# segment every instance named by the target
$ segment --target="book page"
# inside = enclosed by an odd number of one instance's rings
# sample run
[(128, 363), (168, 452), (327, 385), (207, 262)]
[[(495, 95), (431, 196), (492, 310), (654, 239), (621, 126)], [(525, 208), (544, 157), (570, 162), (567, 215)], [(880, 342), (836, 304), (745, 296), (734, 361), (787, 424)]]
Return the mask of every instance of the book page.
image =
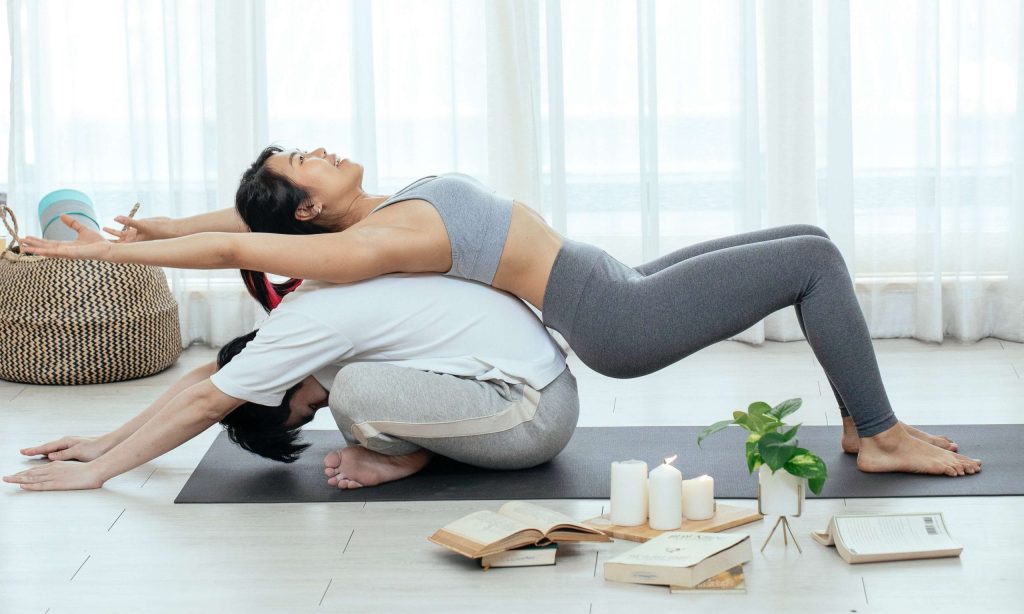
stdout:
[(499, 508), (499, 513), (516, 519), (542, 531), (546, 535), (555, 525), (564, 524), (580, 525), (581, 523), (562, 513), (537, 505), (521, 501), (511, 501)]
[(443, 529), (449, 532), (484, 545), (492, 544), (521, 531), (531, 529), (531, 527), (515, 519), (504, 516), (491, 511), (479, 511), (448, 524)]
[(835, 515), (834, 519), (836, 530), (841, 536), (844, 544), (851, 553), (859, 555), (884, 554), (892, 554), (961, 548), (949, 535), (940, 513), (928, 514), (906, 514), (850, 516)]
[(710, 557), (739, 543), (750, 536), (742, 534), (704, 533), (696, 532), (667, 532), (609, 560), (610, 563), (680, 567), (691, 567)]

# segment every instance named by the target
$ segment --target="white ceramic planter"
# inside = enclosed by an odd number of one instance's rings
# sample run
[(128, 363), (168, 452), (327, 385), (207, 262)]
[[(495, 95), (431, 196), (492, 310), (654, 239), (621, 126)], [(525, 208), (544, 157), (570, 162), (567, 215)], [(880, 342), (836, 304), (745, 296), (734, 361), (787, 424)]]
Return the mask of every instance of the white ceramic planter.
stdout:
[(769, 467), (762, 465), (758, 473), (759, 489), (758, 504), (760, 513), (766, 515), (801, 516), (807, 486), (806, 479), (797, 477), (782, 469), (773, 473)]

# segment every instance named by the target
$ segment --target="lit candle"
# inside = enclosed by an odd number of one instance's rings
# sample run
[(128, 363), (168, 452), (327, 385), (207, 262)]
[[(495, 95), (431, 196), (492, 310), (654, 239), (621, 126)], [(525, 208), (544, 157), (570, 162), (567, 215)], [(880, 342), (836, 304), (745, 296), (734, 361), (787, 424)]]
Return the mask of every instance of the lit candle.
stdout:
[(705, 520), (714, 517), (714, 479), (707, 475), (703, 475), (696, 478), (682, 481), (682, 507), (683, 515), (689, 520)]
[(648, 480), (646, 463), (637, 459), (611, 463), (611, 482), (610, 519), (613, 524), (621, 526), (635, 526), (642, 525), (646, 522), (648, 497), (647, 496)]
[(651, 529), (660, 530), (671, 530), (679, 528), (682, 522), (682, 507), (681, 503), (682, 485), (682, 474), (671, 463), (675, 461), (678, 455), (674, 455), (652, 471), (649, 476), (649, 525)]

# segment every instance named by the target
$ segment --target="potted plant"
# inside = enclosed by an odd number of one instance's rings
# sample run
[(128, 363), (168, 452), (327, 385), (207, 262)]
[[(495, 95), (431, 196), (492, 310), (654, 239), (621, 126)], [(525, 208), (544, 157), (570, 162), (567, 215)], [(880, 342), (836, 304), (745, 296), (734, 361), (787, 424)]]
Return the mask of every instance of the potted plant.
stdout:
[(758, 469), (760, 513), (799, 516), (804, 498), (804, 481), (814, 494), (820, 494), (827, 477), (827, 469), (821, 458), (808, 450), (800, 447), (795, 437), (800, 424), (791, 427), (783, 422), (783, 418), (797, 411), (802, 404), (802, 398), (788, 399), (773, 407), (761, 401), (750, 404), (747, 412), (735, 411), (732, 420), (724, 420), (707, 427), (698, 436), (698, 447), (706, 437), (734, 424), (740, 426), (750, 432), (745, 444), (745, 453), (749, 473)]

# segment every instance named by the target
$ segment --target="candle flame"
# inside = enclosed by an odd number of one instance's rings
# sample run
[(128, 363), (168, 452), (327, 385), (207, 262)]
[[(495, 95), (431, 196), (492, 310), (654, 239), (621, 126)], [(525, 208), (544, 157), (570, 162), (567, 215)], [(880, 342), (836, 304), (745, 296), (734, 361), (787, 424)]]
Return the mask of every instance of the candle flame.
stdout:
[(677, 459), (678, 455), (679, 454), (676, 454), (669, 458), (664, 459), (664, 463), (667, 464), (671, 464)]

